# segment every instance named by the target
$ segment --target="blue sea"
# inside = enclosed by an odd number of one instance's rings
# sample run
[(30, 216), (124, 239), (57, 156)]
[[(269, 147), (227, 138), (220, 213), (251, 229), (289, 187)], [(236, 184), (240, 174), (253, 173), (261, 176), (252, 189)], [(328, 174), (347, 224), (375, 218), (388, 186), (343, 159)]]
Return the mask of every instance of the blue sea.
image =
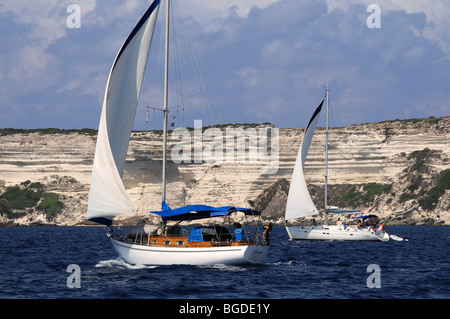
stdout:
[(388, 232), (407, 239), (408, 241), (369, 242), (307, 241), (290, 241), (284, 227), (275, 226), (271, 234), (271, 245), (268, 259), (261, 265), (230, 266), (226, 265), (202, 266), (132, 266), (118, 258), (102, 227), (0, 227), (0, 298), (5, 299), (232, 299), (400, 299), (450, 299), (450, 226), (387, 226)]

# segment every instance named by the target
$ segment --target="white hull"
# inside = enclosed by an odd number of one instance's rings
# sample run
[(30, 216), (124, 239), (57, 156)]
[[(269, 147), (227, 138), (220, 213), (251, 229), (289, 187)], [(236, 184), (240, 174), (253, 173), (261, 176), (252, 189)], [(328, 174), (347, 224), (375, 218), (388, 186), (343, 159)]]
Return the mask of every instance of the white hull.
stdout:
[(127, 262), (131, 264), (148, 265), (172, 265), (176, 264), (193, 265), (233, 264), (241, 264), (250, 263), (254, 264), (263, 262), (268, 253), (269, 246), (264, 245), (234, 246), (210, 247), (195, 248), (187, 247), (174, 247), (150, 246), (125, 243), (111, 238), (112, 243), (119, 256)]
[(389, 241), (389, 235), (381, 230), (374, 231), (366, 228), (360, 229), (353, 227), (344, 227), (340, 225), (336, 226), (330, 226), (321, 225), (317, 226), (286, 226), (287, 233), (291, 239), (300, 240), (330, 240), (353, 241)]

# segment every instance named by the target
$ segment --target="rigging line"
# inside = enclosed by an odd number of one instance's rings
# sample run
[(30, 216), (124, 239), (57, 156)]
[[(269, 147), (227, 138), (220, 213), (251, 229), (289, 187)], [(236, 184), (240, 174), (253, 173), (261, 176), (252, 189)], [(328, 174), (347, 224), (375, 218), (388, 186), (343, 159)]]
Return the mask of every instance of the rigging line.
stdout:
[(209, 123), (207, 113), (205, 107), (205, 102), (199, 86), (198, 84), (199, 82), (198, 77), (197, 70), (194, 65), (194, 55), (191, 41), (189, 36), (188, 34), (184, 19), (183, 22), (183, 30), (185, 35), (185, 39), (192, 66), (195, 79), (195, 83), (197, 84), (197, 89), (199, 93), (200, 97), (201, 103), (207, 124)]
[(157, 83), (159, 82), (159, 78), (162, 73), (163, 59), (162, 57), (164, 52), (163, 48), (164, 38), (165, 32), (164, 34), (164, 29), (161, 25), (160, 30), (160, 39), (158, 44), (158, 48), (157, 53), (158, 51), (157, 59), (157, 63), (154, 64), (154, 68), (155, 70), (153, 73), (153, 83)]
[[(156, 101), (155, 103), (155, 99), (158, 95), (158, 84), (160, 81), (161, 74), (163, 74), (162, 67), (163, 69), (163, 56), (162, 58), (164, 52), (162, 44), (164, 43), (164, 37), (165, 33), (161, 23), (161, 26), (158, 25), (159, 29), (159, 41), (152, 41), (152, 45), (150, 49), (154, 56), (156, 53), (156, 58), (155, 63), (147, 63), (147, 68), (150, 64), (150, 76), (148, 85), (148, 89), (146, 91), (147, 96), (142, 100), (146, 103), (147, 107), (153, 108), (153, 128), (150, 129), (156, 130), (155, 117), (155, 112), (154, 107), (161, 107), (160, 102)], [(157, 46), (154, 45), (157, 43)], [(151, 103), (154, 102), (154, 104)]]
[(200, 76), (201, 82), (202, 87), (205, 95), (207, 106), (211, 119), (211, 125), (215, 124), (215, 118), (212, 111), (211, 104), (210, 100), (211, 100), (210, 96), (209, 96), (207, 88), (205, 84), (205, 78), (207, 79), (206, 71), (203, 71), (203, 69), (201, 65), (200, 54), (198, 53), (199, 51), (197, 47), (194, 47), (194, 49), (197, 53), (197, 57), (196, 61)]
[[(330, 93), (329, 121), (330, 123), (329, 128), (331, 133), (331, 131), (331, 130), (336, 128), (336, 122), (338, 126), (341, 121), (339, 119), (341, 113), (337, 112), (335, 112), (335, 104), (334, 99)], [(331, 150), (333, 152), (339, 154), (343, 154), (345, 153), (343, 149), (340, 149), (332, 146), (334, 145), (330, 143), (330, 142), (335, 141), (339, 140), (338, 139), (335, 134), (332, 133), (333, 134), (329, 134), (329, 151)], [(329, 172), (329, 176), (331, 175), (336, 178), (337, 174), (337, 170), (333, 170), (333, 164), (331, 164), (331, 174)], [(328, 163), (329, 169), (330, 167), (330, 163)], [(334, 133), (336, 133), (335, 130)]]
[(211, 83), (205, 72), (205, 76), (207, 84), (207, 88), (208, 87), (210, 92), (211, 92), (212, 97), (213, 109), (219, 114), (217, 114), (219, 118), (220, 123), (223, 123), (222, 118), (221, 111), (220, 113), (220, 108), (218, 107), (214, 93), (214, 91), (212, 88)]
[[(181, 73), (181, 69), (179, 59), (179, 55), (177, 38), (177, 34), (174, 21), (175, 22), (173, 5), (172, 4), (171, 8), (172, 30), (172, 39), (174, 45), (175, 63), (176, 85), (176, 93), (177, 107), (178, 109), (176, 111), (178, 116), (179, 107), (180, 105), (183, 112), (183, 119), (184, 117), (184, 97), (182, 85)], [(181, 99), (181, 103), (179, 102), (179, 98)], [(184, 125), (184, 119), (183, 121), (183, 127)], [(177, 93), (179, 92), (180, 94)]]
[(186, 26), (185, 20), (182, 19), (184, 32), (189, 54), (190, 54), (193, 70), (194, 68), (194, 74), (202, 103), (202, 107), (209, 126), (208, 114), (211, 119), (211, 123), (216, 122), (211, 107), (210, 97), (209, 97), (207, 88), (205, 84), (204, 78), (207, 77), (205, 71), (203, 76), (202, 73), (202, 69), (199, 61), (200, 57), (199, 51), (194, 41), (188, 32), (188, 28)]
[[(159, 32), (159, 41), (152, 41), (152, 45), (150, 49), (156, 57), (155, 63), (147, 63), (147, 66), (152, 65), (150, 69), (151, 73), (149, 81), (147, 93), (148, 95), (145, 100), (147, 105), (146, 110), (147, 114), (146, 119), (146, 128), (148, 136), (147, 141), (150, 140), (151, 134), (149, 129), (155, 130), (157, 129), (156, 124), (156, 111), (155, 107), (161, 107), (161, 102), (157, 100), (158, 84), (163, 73), (164, 59), (164, 42), (165, 30), (162, 23), (160, 23)], [(144, 213), (148, 211), (146, 208), (150, 202), (152, 197), (152, 190), (148, 189), (151, 184), (152, 179), (151, 172), (152, 160), (151, 152), (148, 153), (148, 158), (145, 163), (144, 175), (142, 181), (141, 200), (139, 201), (140, 207), (136, 207), (141, 209), (141, 213)], [(150, 107), (153, 110), (153, 124), (149, 123), (150, 112), (149, 111)], [(154, 45), (158, 42), (157, 46)]]
[[(212, 124), (217, 124), (216, 118), (214, 114), (212, 104), (216, 105), (214, 95), (207, 74), (204, 67), (202, 66), (201, 59), (198, 59), (200, 62), (198, 67), (199, 69), (200, 74), (204, 73), (203, 74), (203, 76), (201, 74), (201, 81), (206, 97), (207, 101), (207, 106), (212, 120)], [(197, 54), (199, 58), (200, 58), (200, 54), (198, 52)], [(196, 51), (199, 52), (198, 48), (196, 48)], [(208, 91), (208, 87), (210, 88)], [(205, 84), (206, 81), (206, 86)]]
[[(340, 112), (336, 112), (334, 111), (335, 107), (334, 99), (332, 97), (330, 100), (330, 119), (331, 123), (333, 123), (337, 126), (333, 126), (334, 128), (339, 127), (343, 127), (342, 123), (343, 123), (342, 119), (341, 114)], [(346, 153), (345, 149), (339, 148), (335, 148), (333, 151), (341, 155), (345, 154)], [(333, 136), (331, 133), (331, 138), (333, 138)], [(337, 175), (336, 171), (335, 173), (335, 177)], [(335, 136), (334, 136), (335, 138), (337, 137)]]

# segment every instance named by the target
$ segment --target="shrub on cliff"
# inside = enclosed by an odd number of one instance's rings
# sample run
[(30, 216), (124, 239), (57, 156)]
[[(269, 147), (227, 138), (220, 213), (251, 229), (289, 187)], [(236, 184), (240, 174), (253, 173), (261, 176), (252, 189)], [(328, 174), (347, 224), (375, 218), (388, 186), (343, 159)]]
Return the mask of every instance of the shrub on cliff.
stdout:
[(26, 188), (22, 190), (19, 186), (15, 186), (7, 189), (0, 197), (0, 199), (4, 199), (7, 204), (6, 206), (10, 209), (23, 210), (32, 207), (40, 200), (41, 192)]
[(63, 207), (63, 205), (59, 200), (59, 195), (54, 193), (45, 193), (44, 192), (42, 201), (36, 206), (36, 209), (43, 211), (46, 215), (47, 219), (50, 220), (54, 219), (61, 211)]
[(9, 187), (0, 196), (0, 213), (11, 219), (16, 219), (24, 216), (34, 208), (45, 213), (48, 220), (54, 219), (61, 211), (64, 205), (59, 200), (58, 194), (44, 192), (44, 186), (40, 183), (33, 183), (27, 181), (15, 186)]
[(441, 172), (437, 183), (434, 187), (427, 191), (423, 199), (418, 200), (421, 207), (427, 210), (433, 210), (438, 202), (440, 197), (444, 194), (447, 189), (450, 189), (450, 169), (447, 169)]

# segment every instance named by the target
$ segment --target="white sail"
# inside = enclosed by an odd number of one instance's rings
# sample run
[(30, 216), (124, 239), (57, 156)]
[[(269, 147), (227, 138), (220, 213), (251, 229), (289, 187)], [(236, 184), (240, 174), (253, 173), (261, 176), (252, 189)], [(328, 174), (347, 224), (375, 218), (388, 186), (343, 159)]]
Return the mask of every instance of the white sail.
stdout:
[(87, 215), (87, 219), (109, 225), (114, 216), (129, 214), (134, 211), (134, 205), (126, 191), (121, 179), (128, 148), (130, 136), (142, 83), (144, 73), (157, 16), (160, 0), (155, 0), (135, 27), (122, 46), (115, 60), (110, 72), (106, 88), (98, 134), (92, 173)]
[(304, 178), (303, 169), (315, 128), (317, 124), (324, 100), (324, 98), (315, 111), (309, 122), (304, 134), (300, 148), (298, 153), (291, 180), (286, 207), (285, 216), (285, 220), (288, 220), (296, 218), (318, 214), (318, 211), (310, 195)]

